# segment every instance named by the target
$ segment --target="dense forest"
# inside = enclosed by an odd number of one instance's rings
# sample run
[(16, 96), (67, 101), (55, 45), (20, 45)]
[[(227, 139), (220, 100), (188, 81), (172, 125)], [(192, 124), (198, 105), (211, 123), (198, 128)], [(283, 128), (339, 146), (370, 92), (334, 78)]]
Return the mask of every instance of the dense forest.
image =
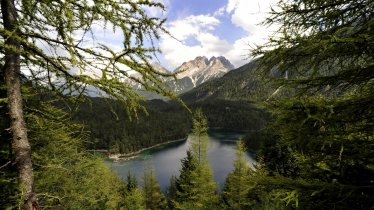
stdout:
[[(172, 102), (167, 102), (155, 99), (151, 101), (147, 101), (142, 104), (146, 107), (147, 112), (139, 112), (135, 118), (131, 118), (122, 107), (121, 104), (113, 100), (102, 98), (86, 98), (86, 102), (80, 104), (77, 110), (72, 117), (73, 120), (86, 126), (85, 130), (90, 137), (91, 141), (86, 143), (86, 149), (106, 149), (113, 153), (131, 153), (150, 146), (168, 141), (186, 138), (191, 129), (191, 112), (178, 103)], [(209, 126), (241, 130), (259, 130), (263, 128), (271, 116), (263, 110), (250, 102), (242, 101), (217, 100), (219, 99), (187, 104), (192, 111), (201, 108), (210, 122)]]
[[(3, 0), (1, 4), (0, 75), (0, 209), (243, 209), (372, 209), (374, 205), (374, 58), (374, 0), (336, 0), (332, 1), (312, 0), (280, 1), (263, 24), (281, 26), (268, 43), (251, 49), (251, 56), (258, 59), (219, 79), (215, 79), (179, 97), (163, 87), (162, 77), (175, 77), (172, 73), (158, 72), (149, 62), (159, 50), (145, 41), (158, 39), (161, 31), (169, 33), (164, 25), (166, 20), (149, 16), (144, 7), (155, 7), (164, 10), (163, 4), (150, 1), (94, 1), (93, 5), (87, 1), (25, 1)], [(105, 165), (103, 159), (86, 150), (102, 148), (117, 152), (129, 152), (161, 142), (185, 137), (189, 132), (193, 136), (191, 146), (181, 164), (180, 174), (170, 180), (170, 187), (167, 192), (161, 192), (152, 166), (146, 166), (142, 184), (131, 173), (124, 182)], [(207, 127), (222, 127), (249, 130), (244, 142), (238, 141), (234, 170), (228, 175), (222, 191), (218, 192), (207, 159)], [(98, 43), (94, 47), (80, 44), (88, 35), (94, 33), (92, 26), (103, 20), (124, 34), (123, 46), (119, 52), (104, 43)], [(142, 102), (140, 95), (129, 86), (128, 80), (142, 85), (146, 90), (156, 92), (174, 100), (173, 102), (154, 101)], [(251, 168), (243, 158), (246, 147), (255, 149), (257, 164)], [(122, 69), (124, 65), (139, 73), (140, 77), (135, 78)], [(101, 94), (103, 98), (86, 97), (94, 90)], [(98, 77), (91, 72), (101, 72)], [(75, 36), (83, 36), (77, 42)]]

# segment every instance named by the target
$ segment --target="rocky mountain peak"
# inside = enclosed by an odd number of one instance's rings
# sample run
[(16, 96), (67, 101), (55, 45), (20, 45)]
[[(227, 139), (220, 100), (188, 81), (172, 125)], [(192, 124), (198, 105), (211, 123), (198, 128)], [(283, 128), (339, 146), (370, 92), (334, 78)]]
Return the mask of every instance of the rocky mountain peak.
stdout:
[[(176, 72), (180, 72), (177, 76), (178, 79), (182, 79), (188, 83), (191, 88), (195, 87), (209, 80), (223, 76), (226, 73), (234, 68), (234, 67), (225, 57), (221, 56), (217, 57), (213, 56), (209, 60), (204, 56), (199, 56), (194, 59), (188, 62), (184, 62), (181, 66), (176, 69)], [(180, 91), (182, 90), (177, 90)]]
[(169, 71), (160, 64), (161, 63), (156, 62), (152, 62), (151, 65), (154, 69), (160, 72), (165, 73), (170, 73), (170, 71)]
[(205, 68), (209, 63), (208, 59), (204, 56), (198, 56), (193, 60), (187, 61), (189, 62), (184, 62), (181, 66), (176, 69), (178, 70), (182, 70), (194, 68)]
[(223, 56), (220, 56), (216, 58), (216, 61), (222, 63), (223, 66), (229, 69), (230, 69), (230, 70), (235, 68), (233, 64), (227, 59)]
[[(176, 76), (178, 80), (173, 80), (175, 79), (170, 77), (163, 80), (167, 83), (168, 89), (178, 94), (185, 92), (192, 89), (209, 80), (221, 77), (228, 72), (234, 68), (230, 61), (225, 58), (226, 57), (220, 56), (216, 57), (214, 56), (209, 59), (204, 56), (199, 56), (194, 59), (186, 62), (184, 62), (180, 67), (176, 68), (174, 72), (178, 72)], [(152, 63), (152, 66), (157, 70), (161, 72), (169, 72), (158, 63)], [(141, 89), (141, 87), (136, 86), (135, 90), (136, 89)]]

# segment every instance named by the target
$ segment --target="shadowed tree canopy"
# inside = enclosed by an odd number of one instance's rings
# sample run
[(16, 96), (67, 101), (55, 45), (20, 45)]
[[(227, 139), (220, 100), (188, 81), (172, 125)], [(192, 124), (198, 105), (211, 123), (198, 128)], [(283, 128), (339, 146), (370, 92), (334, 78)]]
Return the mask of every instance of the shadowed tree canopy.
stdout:
[[(318, 0), (298, 0), (294, 1), (280, 0), (265, 24), (276, 24), (280, 25), (279, 33), (272, 37), (267, 45), (259, 47), (254, 51), (254, 55), (261, 56), (261, 66), (270, 77), (275, 70), (284, 77), (272, 78), (280, 85), (279, 92), (287, 93), (280, 99), (269, 100), (267, 104), (275, 117), (275, 121), (271, 125), (271, 130), (275, 132), (273, 143), (287, 151), (299, 167), (291, 182), (284, 185), (272, 186), (283, 193), (280, 197), (288, 204), (293, 203), (305, 209), (313, 208), (326, 209), (336, 208), (343, 209), (359, 208), (368, 210), (373, 204), (373, 171), (374, 107), (374, 0), (336, 0), (332, 1)], [(277, 159), (271, 159), (270, 164), (281, 166), (281, 162)], [(301, 179), (304, 184), (296, 186)], [(268, 151), (265, 155), (270, 154), (275, 151)], [(318, 185), (323, 187), (315, 191)], [(293, 165), (286, 166), (282, 168), (288, 168)], [(280, 173), (278, 170), (271, 173)], [(270, 186), (269, 180), (266, 184)]]
[[(79, 96), (85, 93), (93, 93), (117, 99), (123, 103), (125, 109), (132, 113), (141, 107), (138, 102), (142, 97), (131, 89), (131, 82), (139, 83), (147, 89), (175, 98), (171, 92), (163, 88), (161, 76), (174, 76), (153, 69), (150, 63), (158, 51), (153, 44), (153, 40), (159, 38), (159, 33), (167, 32), (163, 26), (165, 20), (147, 15), (146, 8), (164, 9), (162, 4), (147, 0), (126, 0), (122, 1), (108, 0), (57, 1), (43, 0), (1, 0), (0, 36), (0, 57), (7, 90), (7, 99), (12, 137), (12, 143), (18, 170), (18, 182), (25, 209), (39, 208), (33, 187), (34, 183), (33, 177), (30, 145), (27, 136), (27, 129), (23, 114), (23, 108), (21, 88), (25, 80), (32, 81), (33, 88), (49, 90), (48, 94), (58, 96)], [(102, 36), (103, 30), (108, 33), (122, 38), (122, 43), (113, 47), (111, 43), (105, 42), (105, 36)], [(20, 76), (24, 78), (21, 83)], [(139, 73), (135, 77), (134, 72)]]
[[(96, 91), (96, 93), (121, 99), (134, 108), (140, 96), (130, 89), (130, 81), (140, 83), (148, 89), (170, 95), (171, 93), (162, 88), (162, 80), (156, 75), (173, 76), (153, 69), (149, 62), (158, 51), (153, 45), (153, 40), (159, 38), (159, 32), (167, 32), (163, 26), (165, 20), (155, 17), (150, 17), (143, 9), (153, 7), (163, 10), (163, 4), (142, 0), (138, 1), (126, 0), (121, 2), (104, 0), (94, 1), (46, 1), (28, 0), (26, 1), (15, 1), (15, 6), (18, 22), (13, 30), (9, 30), (4, 27), (0, 28), (3, 39), (0, 44), (3, 49), (14, 49), (11, 45), (4, 43), (5, 37), (13, 37), (21, 44), (16, 51), (21, 57), (22, 73), (32, 80), (34, 84), (47, 85), (53, 90), (65, 95), (70, 94), (76, 95), (82, 92)], [(111, 35), (122, 39), (122, 43), (114, 47), (108, 39), (112, 39)], [(138, 72), (141, 76), (133, 76), (133, 72)], [(4, 20), (1, 24), (5, 24)]]

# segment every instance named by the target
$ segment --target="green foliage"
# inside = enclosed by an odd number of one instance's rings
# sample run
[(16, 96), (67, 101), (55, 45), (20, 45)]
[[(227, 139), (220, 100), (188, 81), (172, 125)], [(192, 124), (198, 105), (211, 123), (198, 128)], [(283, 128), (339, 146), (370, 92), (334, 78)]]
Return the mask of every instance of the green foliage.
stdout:
[[(121, 2), (101, 0), (92, 2), (86, 0), (78, 2), (62, 2), (30, 0), (19, 2), (17, 34), (2, 28), (1, 33), (4, 39), (0, 42), (0, 46), (5, 49), (13, 48), (5, 43), (5, 38), (10, 34), (20, 42), (21, 46), (17, 51), (20, 55), (24, 70), (28, 69), (31, 73), (25, 76), (35, 84), (43, 86), (48, 85), (53, 92), (60, 96), (73, 95), (79, 95), (83, 93), (88, 93), (107, 96), (115, 98), (123, 103), (123, 108), (129, 112), (133, 112), (140, 107), (141, 96), (131, 89), (129, 81), (141, 84), (149, 91), (153, 91), (169, 97), (176, 98), (172, 92), (165, 89), (160, 76), (171, 77), (175, 75), (156, 71), (149, 62), (159, 50), (153, 46), (153, 40), (159, 38), (159, 33), (168, 33), (164, 27), (165, 19), (149, 16), (145, 8), (164, 10), (163, 4), (149, 1), (134, 1), (126, 0)], [(97, 30), (93, 25), (97, 25), (107, 31), (123, 35), (123, 42), (119, 50), (114, 50), (105, 42), (96, 38)], [(135, 77), (129, 74), (129, 68), (139, 73), (140, 77)], [(144, 47), (146, 41), (149, 47)]]
[[(87, 98), (87, 102), (82, 103), (74, 114), (73, 119), (80, 123), (86, 124), (85, 130), (89, 132), (90, 140), (86, 145), (88, 149), (107, 149), (111, 152), (130, 153), (157, 144), (172, 140), (185, 138), (190, 131), (191, 126), (191, 115), (184, 107), (179, 104), (155, 100), (144, 102), (143, 105), (148, 109), (148, 114), (138, 113), (136, 120), (130, 120), (127, 114), (116, 101), (100, 98)], [(251, 103), (242, 101), (238, 102), (234, 101), (213, 101), (209, 101), (200, 102), (189, 105), (192, 110), (201, 108), (206, 115), (211, 127), (218, 127), (247, 130), (257, 130), (264, 127), (269, 118), (269, 114), (262, 109), (257, 107)], [(112, 110), (107, 110), (108, 103), (111, 106)]]
[(208, 127), (207, 126), (207, 120), (203, 113), (201, 109), (197, 109), (194, 114), (192, 121), (193, 126), (192, 131), (191, 149), (192, 155), (198, 159), (200, 165), (201, 164), (207, 164), (208, 135), (207, 134)]
[(182, 165), (179, 176), (175, 181), (176, 195), (174, 195), (174, 200), (173, 204), (176, 205), (176, 203), (180, 202), (184, 202), (188, 200), (191, 196), (191, 186), (193, 185), (192, 180), (192, 172), (197, 170), (197, 166), (198, 162), (196, 158), (192, 155), (191, 151), (187, 151), (187, 157), (181, 160)]
[(173, 201), (173, 207), (177, 209), (215, 209), (219, 198), (216, 194), (216, 184), (213, 180), (212, 172), (207, 161), (207, 121), (201, 110), (199, 109), (194, 113), (193, 124), (193, 128), (192, 130), (194, 137), (191, 142), (191, 149), (187, 153), (187, 157), (181, 161), (182, 163), (182, 168), (180, 171), (180, 175), (175, 182), (177, 192)]
[[(100, 98), (87, 98), (87, 102), (81, 104), (75, 113), (73, 119), (86, 125), (85, 130), (89, 131), (91, 141), (86, 144), (87, 148), (92, 149), (107, 149), (114, 153), (131, 153), (150, 146), (172, 140), (181, 139), (186, 137), (190, 128), (189, 112), (180, 105), (171, 106), (167, 103), (160, 100), (153, 100), (142, 104), (148, 109), (148, 114), (138, 112), (136, 120), (130, 120), (128, 115), (117, 101)], [(111, 107), (111, 110), (106, 109), (109, 103)]]
[(173, 175), (170, 179), (170, 185), (167, 190), (166, 195), (168, 203), (168, 207), (171, 209), (173, 209), (174, 205), (173, 201), (174, 202), (177, 196), (178, 189), (177, 188), (177, 177)]
[[(87, 153), (82, 147), (82, 141), (85, 137), (80, 132), (80, 126), (61, 119), (52, 119), (45, 115), (41, 116), (37, 113), (30, 112), (27, 116), (27, 121), (29, 124), (29, 137), (33, 147), (33, 159), (35, 167), (35, 186), (38, 193), (39, 200), (41, 208), (50, 209), (81, 209), (85, 208), (94, 209), (104, 209), (118, 208), (122, 199), (121, 190), (124, 187), (119, 178), (112, 173), (104, 164), (102, 160)], [(62, 111), (48, 105), (42, 104), (38, 109), (55, 117), (65, 115)]]
[(135, 188), (130, 191), (125, 193), (124, 199), (123, 202), (123, 207), (119, 209), (128, 210), (145, 210), (146, 208), (144, 201), (144, 195), (142, 190), (138, 188)]
[(121, 201), (121, 208), (119, 209), (128, 210), (145, 210), (146, 206), (144, 194), (143, 190), (139, 188), (136, 177), (132, 174), (131, 175), (130, 170), (127, 176), (125, 187), (123, 195), (123, 201)]
[(129, 192), (138, 187), (138, 185), (137, 180), (135, 176), (131, 174), (131, 172), (129, 171), (127, 176), (126, 179), (126, 191)]
[(228, 175), (226, 179), (225, 184), (221, 193), (224, 209), (248, 209), (250, 205), (250, 201), (247, 198), (251, 188), (250, 181), (250, 167), (247, 161), (244, 156), (246, 151), (244, 144), (240, 139), (237, 144), (236, 158), (234, 162), (234, 170), (230, 173)]
[(200, 163), (196, 157), (195, 158), (189, 150), (186, 158), (182, 160), (182, 168), (180, 172), (180, 176), (176, 179), (176, 188), (177, 190), (176, 197), (173, 201), (173, 205), (175, 209), (189, 209), (193, 207), (195, 209), (211, 209), (215, 207), (217, 202), (216, 188), (216, 184), (213, 180), (211, 171), (208, 166), (208, 165)]
[(266, 167), (269, 171), (266, 182), (268, 192), (283, 201), (288, 206), (295, 206), (304, 209), (357, 209), (370, 209), (373, 203), (373, 181), (374, 169), (372, 160), (373, 154), (374, 101), (373, 46), (373, 1), (312, 1), (308, 0), (290, 1), (280, 0), (278, 8), (273, 11), (267, 22), (268, 24), (277, 23), (281, 26), (278, 34), (266, 45), (256, 49), (254, 55), (262, 55), (261, 66), (270, 76), (275, 67), (284, 77), (273, 78), (283, 91), (290, 93), (266, 104), (276, 118), (269, 129), (274, 137), (270, 147), (264, 146), (263, 153)]
[[(13, 157), (11, 143), (11, 139), (9, 131), (9, 117), (7, 113), (8, 111), (6, 107), (8, 103), (4, 100), (0, 100), (0, 161), (0, 205), (4, 208), (10, 207), (15, 205), (17, 199), (15, 195), (16, 190), (16, 175), (15, 170), (16, 170), (15, 166), (12, 162)], [(0, 99), (6, 98), (6, 92), (4, 79), (2, 70), (4, 69), (0, 65)]]
[[(142, 85), (147, 89), (172, 98), (176, 98), (172, 92), (165, 89), (159, 76), (171, 77), (175, 75), (157, 71), (149, 63), (159, 50), (154, 47), (153, 40), (158, 39), (160, 32), (168, 33), (163, 26), (165, 20), (150, 16), (145, 12), (145, 8), (165, 9), (161, 3), (140, 0), (110, 1), (105, 0), (91, 1), (49, 1), (29, 0), (15, 1), (2, 1), (2, 11), (10, 11), (10, 18), (3, 14), (0, 30), (1, 37), (0, 42), (1, 51), (0, 57), (3, 62), (5, 52), (16, 61), (13, 66), (22, 67), (23, 86), (43, 90), (56, 101), (69, 95), (78, 100), (84, 94), (94, 94), (116, 99), (127, 112), (130, 118), (141, 107), (139, 101), (143, 98), (132, 89), (130, 83), (135, 82)], [(42, 207), (47, 208), (78, 209), (87, 208), (92, 209), (117, 208), (118, 198), (117, 194), (118, 180), (105, 167), (101, 161), (88, 155), (81, 146), (82, 137), (78, 134), (76, 125), (69, 126), (65, 114), (45, 104), (40, 106), (27, 106), (30, 137), (33, 148), (33, 154), (27, 153), (23, 159), (31, 163), (31, 154), (36, 165), (35, 176), (37, 193)], [(95, 37), (97, 27), (92, 26), (97, 26), (124, 35), (120, 51), (116, 51)], [(29, 170), (28, 174), (19, 172), (19, 177), (28, 178), (28, 191), (33, 192), (33, 182), (32, 167), (30, 163), (25, 168)], [(25, 130), (21, 107), (17, 110), (20, 115), (21, 123), (20, 129)], [(140, 77), (134, 77), (129, 74), (129, 69), (138, 72)], [(27, 148), (29, 142), (26, 134), (22, 139)], [(33, 201), (33, 206), (38, 204), (33, 198), (21, 199)], [(1, 94), (1, 109), (6, 101)], [(24, 149), (14, 146), (17, 152)], [(15, 91), (9, 97), (21, 93)], [(14, 78), (17, 85), (20, 78)], [(145, 41), (150, 47), (144, 47)], [(1, 146), (1, 154), (5, 150)], [(11, 157), (11, 151), (7, 153)], [(2, 157), (0, 163), (4, 163)], [(29, 208), (31, 203), (27, 201)]]
[(206, 116), (209, 123), (209, 127), (217, 127), (240, 130), (246, 130), (253, 131), (263, 129), (268, 121), (270, 120), (270, 114), (264, 109), (254, 103), (240, 100), (236, 101), (217, 99), (209, 99), (202, 101), (198, 101), (195, 103), (189, 104), (192, 110), (201, 109)]
[[(189, 104), (194, 102), (201, 101), (236, 101), (249, 102), (262, 101), (266, 100), (269, 94), (273, 92), (277, 88), (271, 83), (264, 83), (262, 76), (258, 72), (259, 64), (259, 60), (254, 60), (240, 67), (229, 72), (222, 77), (212, 80), (205, 82), (192, 90), (182, 94), (181, 95), (182, 100)], [(206, 111), (204, 109), (204, 113), (208, 115)]]
[(155, 210), (161, 210), (166, 208), (166, 200), (160, 189), (160, 187), (157, 181), (153, 168), (149, 169), (145, 168), (144, 173), (143, 182), (144, 180), (144, 188), (143, 186), (144, 197), (146, 209)]

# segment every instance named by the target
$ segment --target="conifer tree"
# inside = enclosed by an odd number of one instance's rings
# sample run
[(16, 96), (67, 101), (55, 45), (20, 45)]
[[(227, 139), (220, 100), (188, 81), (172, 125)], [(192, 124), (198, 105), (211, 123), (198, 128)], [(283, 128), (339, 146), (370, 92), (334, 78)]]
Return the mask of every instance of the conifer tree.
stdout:
[(143, 190), (139, 188), (137, 180), (135, 176), (129, 171), (126, 178), (126, 185), (124, 191), (123, 201), (121, 205), (124, 209), (135, 210), (139, 209), (140, 210), (145, 210), (146, 208), (144, 200), (144, 194)]
[[(373, 9), (374, 4), (372, 0), (355, 1), (351, 0), (324, 1), (320, 0), (300, 0), (292, 1), (280, 0), (268, 19), (267, 24), (280, 24), (280, 29), (267, 45), (257, 48), (253, 54), (262, 56), (261, 60), (262, 68), (270, 75), (276, 70), (278, 78), (273, 78), (284, 92), (288, 92), (283, 98), (270, 100), (267, 104), (275, 117), (275, 121), (271, 125), (280, 146), (288, 150), (298, 168), (297, 174), (277, 176), (273, 183), (274, 191), (289, 205), (294, 205), (306, 209), (310, 208), (327, 209), (337, 208), (342, 209), (369, 209), (372, 203), (374, 185), (371, 178), (374, 174), (371, 160), (373, 156), (374, 98), (374, 59), (373, 55), (374, 47), (374, 13)], [(287, 164), (287, 162), (279, 162), (276, 164)]]
[(207, 163), (207, 154), (208, 144), (207, 146), (208, 141), (207, 130), (208, 130), (207, 123), (207, 119), (204, 115), (201, 108), (198, 108), (194, 113), (192, 121), (192, 127), (193, 125), (192, 134), (192, 140), (190, 141), (191, 145), (191, 152), (192, 150), (194, 156), (198, 159), (199, 163)]
[(177, 196), (177, 178), (174, 174), (170, 179), (170, 186), (168, 187), (166, 197), (167, 195), (168, 207), (171, 209), (175, 208), (174, 207), (173, 200), (174, 202)]
[[(121, 192), (125, 186), (122, 182), (104, 163), (102, 159), (86, 152), (83, 147), (83, 143), (87, 137), (85, 132), (81, 132), (82, 126), (71, 122), (68, 115), (63, 111), (46, 103), (31, 98), (27, 101), (29, 108), (27, 110), (26, 119), (30, 126), (29, 137), (31, 145), (33, 148), (33, 160), (35, 167), (35, 187), (38, 192), (38, 197), (39, 207), (43, 209), (114, 209), (120, 207), (123, 196)], [(44, 116), (30, 107), (38, 106), (38, 110), (43, 110)], [(22, 202), (17, 204), (15, 205), (22, 205)]]
[(166, 208), (166, 200), (164, 196), (161, 191), (160, 187), (156, 178), (153, 168), (149, 169), (145, 167), (144, 170), (144, 175), (143, 179), (144, 183), (143, 189), (145, 202), (146, 209), (155, 210), (161, 210)]
[(250, 183), (250, 167), (247, 160), (245, 158), (245, 148), (244, 144), (241, 140), (237, 142), (236, 158), (234, 162), (234, 170), (230, 173), (228, 175), (221, 194), (224, 205), (227, 209), (248, 209), (249, 205), (248, 194), (251, 188)]
[(137, 180), (135, 176), (129, 171), (126, 178), (126, 191), (128, 192), (132, 191), (132, 190), (137, 188), (138, 186)]
[(123, 205), (123, 209), (130, 210), (145, 210), (146, 208), (144, 201), (144, 195), (142, 190), (138, 188), (135, 188), (130, 191), (126, 193), (124, 198)]
[[(138, 101), (142, 98), (132, 90), (126, 79), (140, 83), (148, 90), (156, 91), (165, 95), (174, 96), (171, 92), (164, 89), (159, 75), (166, 76), (173, 76), (156, 70), (151, 67), (149, 61), (158, 50), (152, 46), (148, 47), (143, 46), (145, 40), (152, 40), (159, 37), (159, 31), (167, 32), (163, 26), (165, 20), (150, 16), (145, 12), (144, 7), (154, 7), (164, 10), (163, 4), (147, 1), (137, 1), (127, 0), (119, 2), (113, 0), (83, 1), (50, 1), (28, 0), (2, 0), (1, 5), (1, 14), (2, 18), (0, 32), (1, 37), (0, 44), (2, 49), (1, 54), (7, 92), (7, 99), (12, 137), (12, 143), (17, 166), (19, 191), (22, 195), (25, 209), (37, 209), (38, 205), (34, 185), (33, 167), (31, 157), (31, 149), (24, 117), (21, 89), (22, 84), (20, 78), (23, 72), (28, 72), (25, 80), (31, 80), (33, 87), (44, 87), (48, 86), (55, 96), (71, 95), (78, 96), (85, 92), (94, 91), (122, 101), (126, 110), (132, 112), (140, 107)], [(99, 41), (95, 37), (96, 31), (94, 25), (100, 25), (104, 28), (110, 28), (123, 35), (122, 50), (116, 51), (104, 43)], [(140, 73), (140, 77), (132, 77), (127, 71), (132, 70)]]
[(176, 183), (177, 194), (173, 204), (176, 209), (212, 209), (216, 208), (218, 197), (216, 193), (216, 183), (214, 182), (212, 172), (209, 166), (207, 158), (207, 121), (201, 110), (197, 110), (194, 116), (193, 122), (193, 135), (191, 139), (191, 149), (187, 153), (187, 157), (181, 161), (182, 163), (182, 168), (180, 172), (180, 176), (177, 178)]

